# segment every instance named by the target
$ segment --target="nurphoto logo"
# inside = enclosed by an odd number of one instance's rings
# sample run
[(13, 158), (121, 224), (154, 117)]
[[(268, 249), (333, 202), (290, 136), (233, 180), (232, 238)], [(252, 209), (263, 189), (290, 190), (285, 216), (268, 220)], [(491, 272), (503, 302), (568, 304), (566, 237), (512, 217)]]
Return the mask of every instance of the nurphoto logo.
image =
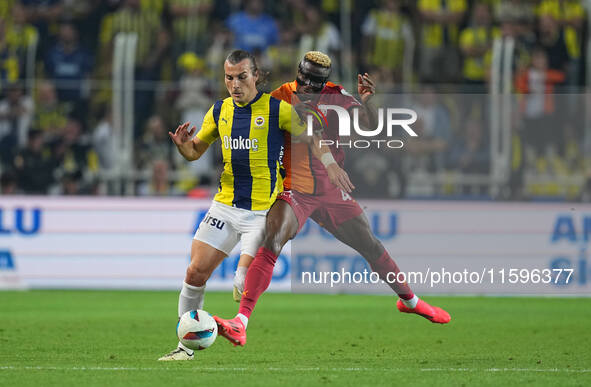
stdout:
[[(413, 109), (399, 108), (379, 108), (377, 117), (378, 121), (377, 128), (365, 130), (359, 125), (359, 108), (353, 108), (353, 118), (351, 119), (350, 113), (343, 107), (336, 105), (318, 105), (318, 109), (326, 116), (330, 109), (338, 115), (338, 130), (339, 138), (351, 137), (351, 123), (356, 134), (367, 139), (349, 140), (338, 140), (320, 139), (320, 146), (335, 146), (338, 148), (345, 148), (366, 149), (374, 146), (378, 148), (385, 146), (392, 149), (401, 149), (404, 145), (403, 141), (399, 139), (392, 139), (395, 128), (404, 130), (410, 137), (418, 137), (418, 135), (411, 127), (417, 120), (417, 114)], [(313, 131), (313, 117), (308, 114), (307, 121), (307, 131), (308, 135), (312, 135)], [(387, 139), (377, 139), (372, 137), (383, 136), (384, 127)]]

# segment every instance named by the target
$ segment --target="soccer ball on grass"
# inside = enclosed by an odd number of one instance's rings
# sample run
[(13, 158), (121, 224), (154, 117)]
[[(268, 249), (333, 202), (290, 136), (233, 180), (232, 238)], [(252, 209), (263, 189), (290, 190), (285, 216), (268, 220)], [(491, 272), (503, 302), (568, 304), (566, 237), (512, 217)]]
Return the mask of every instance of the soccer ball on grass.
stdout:
[(185, 313), (181, 316), (177, 325), (177, 335), (181, 343), (188, 348), (195, 350), (202, 350), (207, 348), (213, 344), (217, 336), (218, 330), (216, 322), (210, 314), (203, 310), (192, 310)]

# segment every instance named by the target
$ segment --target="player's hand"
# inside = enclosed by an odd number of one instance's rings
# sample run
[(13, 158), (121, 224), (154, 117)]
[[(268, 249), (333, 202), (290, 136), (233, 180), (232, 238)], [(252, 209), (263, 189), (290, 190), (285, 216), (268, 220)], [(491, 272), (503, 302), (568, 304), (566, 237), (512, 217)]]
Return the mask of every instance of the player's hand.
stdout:
[(314, 119), (311, 120), (314, 133), (319, 133), (323, 131), (328, 125), (327, 119), (323, 113), (315, 105), (310, 102), (301, 102), (299, 103), (293, 106), (293, 107), (299, 118), (304, 125), (307, 125), (309, 115)]
[(186, 143), (191, 141), (196, 129), (193, 125), (189, 131), (188, 129), (190, 125), (190, 122), (187, 122), (177, 127), (176, 131), (173, 133), (169, 131), (168, 133), (175, 145), (180, 146)]
[(327, 166), (326, 168), (328, 175), (330, 181), (339, 188), (348, 193), (349, 193), (355, 188), (349, 178), (347, 172), (342, 169), (338, 164), (334, 163)]
[(376, 89), (373, 81), (370, 77), (368, 73), (362, 74), (364, 75), (358, 74), (358, 83), (357, 85), (358, 89), (358, 93), (360, 97), (362, 103), (366, 103), (375, 93)]

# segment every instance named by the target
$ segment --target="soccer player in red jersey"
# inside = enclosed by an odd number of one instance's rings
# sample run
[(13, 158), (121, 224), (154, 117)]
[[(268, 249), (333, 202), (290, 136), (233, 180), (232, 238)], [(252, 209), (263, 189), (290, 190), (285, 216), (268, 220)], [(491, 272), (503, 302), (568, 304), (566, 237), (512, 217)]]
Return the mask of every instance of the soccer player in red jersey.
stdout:
[[(367, 260), (373, 270), (386, 282), (388, 273), (397, 274), (401, 271), (371, 230), (368, 221), (358, 203), (344, 190), (335, 186), (327, 177), (325, 166), (336, 163), (343, 168), (344, 156), (342, 149), (331, 148), (331, 153), (324, 153), (320, 160), (313, 158), (307, 144), (298, 144), (285, 140), (286, 150), (284, 160), (287, 176), (284, 182), (284, 191), (280, 193), (268, 213), (263, 243), (248, 270), (238, 314), (234, 319), (226, 320), (214, 316), (218, 324), (220, 334), (236, 345), (244, 345), (246, 341), (246, 327), (250, 316), (259, 297), (267, 288), (271, 280), (274, 266), (283, 246), (298, 233), (309, 216), (339, 240), (354, 249)], [(331, 66), (330, 57), (320, 52), (313, 51), (307, 53), (299, 65), (296, 81), (283, 85), (271, 93), (276, 98), (295, 104), (306, 101), (315, 105), (336, 105), (347, 109), (360, 108), (360, 124), (367, 127), (377, 127), (377, 109), (370, 103), (376, 87), (368, 74), (358, 75), (358, 91), (361, 103), (346, 92), (342, 86), (327, 81)], [(396, 307), (402, 312), (419, 314), (434, 323), (447, 324), (451, 319), (448, 313), (440, 308), (430, 305), (416, 296), (406, 282), (402, 283), (387, 281), (392, 290), (399, 296)], [(322, 135), (324, 139), (338, 140), (337, 125), (329, 125), (339, 119), (335, 113), (326, 116), (329, 124)]]

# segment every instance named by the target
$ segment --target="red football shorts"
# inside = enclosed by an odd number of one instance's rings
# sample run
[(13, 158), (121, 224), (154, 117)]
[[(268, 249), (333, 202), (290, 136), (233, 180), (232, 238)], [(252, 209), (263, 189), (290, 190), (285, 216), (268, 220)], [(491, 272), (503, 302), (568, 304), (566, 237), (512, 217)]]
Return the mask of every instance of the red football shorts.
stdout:
[(319, 195), (304, 194), (293, 190), (282, 191), (277, 197), (278, 200), (282, 200), (286, 202), (290, 205), (294, 212), (298, 221), (298, 233), (308, 218), (311, 218), (317, 223), (328, 230), (335, 229), (343, 223), (360, 215), (363, 211), (357, 202), (347, 193), (336, 187), (327, 192)]

